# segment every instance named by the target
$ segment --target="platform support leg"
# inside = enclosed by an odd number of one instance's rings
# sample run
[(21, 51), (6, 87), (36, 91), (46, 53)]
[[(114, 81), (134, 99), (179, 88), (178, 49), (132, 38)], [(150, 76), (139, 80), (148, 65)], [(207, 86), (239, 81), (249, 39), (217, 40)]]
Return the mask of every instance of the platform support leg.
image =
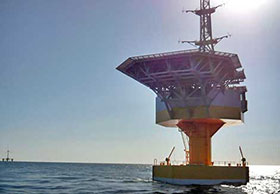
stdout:
[(190, 158), (189, 162), (190, 164), (201, 165), (208, 165), (208, 166), (212, 165), (211, 154), (211, 138), (224, 124), (224, 122), (218, 119), (201, 119), (197, 120), (191, 120), (193, 121), (184, 120), (180, 121), (177, 125), (189, 138), (189, 146)]

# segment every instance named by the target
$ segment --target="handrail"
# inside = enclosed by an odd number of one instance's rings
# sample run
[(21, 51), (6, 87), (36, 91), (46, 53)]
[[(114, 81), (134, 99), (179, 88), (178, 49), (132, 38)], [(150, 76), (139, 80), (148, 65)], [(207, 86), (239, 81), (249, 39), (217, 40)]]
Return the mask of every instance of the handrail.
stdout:
[[(212, 164), (212, 166), (236, 166), (240, 167), (242, 166), (242, 162), (240, 161), (241, 162), (233, 161), (213, 161)], [(177, 160), (172, 160), (171, 162), (170, 160), (170, 165), (188, 165), (190, 164), (185, 162), (187, 161)], [(161, 161), (160, 160), (159, 165), (167, 165), (166, 161)], [(154, 165), (158, 165), (157, 163), (157, 159), (154, 159)], [(248, 164), (250, 163), (246, 162), (246, 166), (248, 166)]]

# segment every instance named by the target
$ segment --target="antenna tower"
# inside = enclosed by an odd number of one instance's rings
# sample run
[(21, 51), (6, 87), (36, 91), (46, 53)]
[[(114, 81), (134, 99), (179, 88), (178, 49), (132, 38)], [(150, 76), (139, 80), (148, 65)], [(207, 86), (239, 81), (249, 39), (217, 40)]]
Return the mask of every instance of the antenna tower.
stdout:
[(182, 12), (190, 13), (190, 12), (195, 14), (199, 16), (200, 18), (200, 40), (198, 41), (180, 41), (183, 43), (188, 43), (192, 45), (197, 46), (199, 47), (199, 51), (205, 52), (209, 52), (214, 51), (214, 46), (223, 39), (229, 37), (229, 35), (224, 36), (216, 38), (213, 39), (212, 32), (212, 28), (211, 15), (215, 12), (217, 8), (222, 6), (223, 4), (213, 7), (210, 6), (210, 0), (200, 0), (200, 9), (192, 10), (185, 10)]

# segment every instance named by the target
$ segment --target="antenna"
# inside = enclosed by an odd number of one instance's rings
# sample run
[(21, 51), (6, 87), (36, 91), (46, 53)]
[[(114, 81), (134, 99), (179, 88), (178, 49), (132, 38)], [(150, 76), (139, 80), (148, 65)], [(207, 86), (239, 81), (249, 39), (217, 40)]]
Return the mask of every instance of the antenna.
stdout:
[(214, 51), (214, 46), (219, 43), (222, 39), (230, 37), (230, 35), (226, 35), (221, 37), (215, 38), (212, 37), (212, 27), (211, 16), (214, 12), (215, 14), (216, 9), (224, 5), (225, 4), (223, 4), (213, 7), (210, 6), (210, 0), (200, 0), (200, 9), (192, 10), (183, 10), (184, 13), (193, 13), (199, 16), (200, 18), (200, 40), (198, 41), (179, 41), (182, 43), (187, 43), (194, 46), (198, 46), (199, 47), (199, 51), (205, 52), (209, 52)]

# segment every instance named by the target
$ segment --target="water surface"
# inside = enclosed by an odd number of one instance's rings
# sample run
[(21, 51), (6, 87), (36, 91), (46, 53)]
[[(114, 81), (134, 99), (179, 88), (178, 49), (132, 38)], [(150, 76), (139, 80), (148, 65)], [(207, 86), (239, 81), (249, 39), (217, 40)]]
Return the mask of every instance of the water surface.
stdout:
[(22, 193), (26, 193), (30, 194), (35, 193), (92, 193), (147, 193), (228, 193), (237, 194), (246, 193), (255, 194), (280, 193), (280, 166), (250, 166), (250, 181), (247, 185), (238, 187), (225, 185), (209, 187), (190, 187), (169, 185), (152, 181), (152, 165), (122, 164), (95, 164), (73, 163), (45, 163), (23, 162), (9, 162), (11, 163), (0, 162), (0, 193), (9, 193), (13, 194)]

